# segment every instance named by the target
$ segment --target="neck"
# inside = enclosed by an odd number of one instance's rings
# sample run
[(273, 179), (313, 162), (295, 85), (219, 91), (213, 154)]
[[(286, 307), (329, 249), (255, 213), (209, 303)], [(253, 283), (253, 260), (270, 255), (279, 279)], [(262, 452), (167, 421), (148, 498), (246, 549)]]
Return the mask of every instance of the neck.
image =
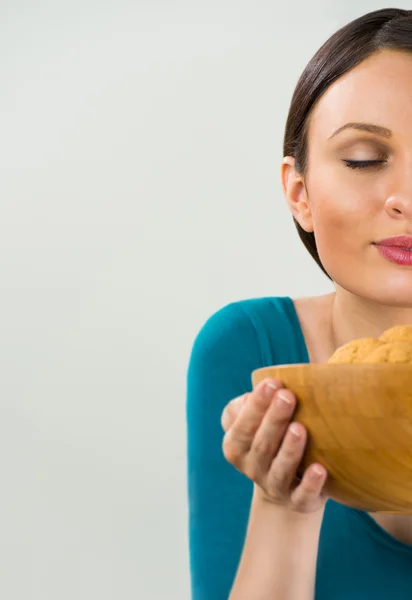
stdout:
[(336, 293), (332, 295), (331, 321), (331, 344), (333, 351), (340, 346), (354, 339), (368, 337), (378, 337), (387, 329), (396, 325), (412, 325), (412, 306), (404, 307), (392, 307), (379, 304), (371, 300), (358, 297), (336, 285)]

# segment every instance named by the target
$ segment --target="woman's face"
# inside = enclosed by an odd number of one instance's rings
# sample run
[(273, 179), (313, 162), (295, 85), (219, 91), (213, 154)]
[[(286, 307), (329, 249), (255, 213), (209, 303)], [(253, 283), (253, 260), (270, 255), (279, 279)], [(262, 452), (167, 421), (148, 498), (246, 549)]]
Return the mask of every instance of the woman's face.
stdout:
[[(337, 285), (358, 296), (391, 306), (412, 306), (412, 266), (399, 265), (383, 257), (374, 244), (382, 239), (405, 234), (412, 236), (412, 54), (390, 51), (385, 51), (372, 56), (335, 82), (326, 92), (312, 112), (308, 133), (308, 167), (305, 180), (300, 187), (292, 184), (288, 189), (290, 204), (296, 218), (307, 231), (314, 231), (319, 255), (326, 269)], [(349, 123), (366, 123), (382, 129), (374, 132), (348, 127), (338, 133), (336, 131)], [(356, 168), (356, 161), (378, 161), (364, 168)]]

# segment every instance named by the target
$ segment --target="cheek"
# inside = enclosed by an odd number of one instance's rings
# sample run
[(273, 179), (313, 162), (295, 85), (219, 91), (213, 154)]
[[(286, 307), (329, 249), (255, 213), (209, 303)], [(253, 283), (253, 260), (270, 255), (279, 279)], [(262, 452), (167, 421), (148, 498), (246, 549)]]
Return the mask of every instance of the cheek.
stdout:
[(372, 197), (349, 189), (345, 189), (343, 185), (340, 189), (336, 184), (332, 186), (333, 192), (327, 193), (325, 189), (317, 194), (313, 193), (312, 211), (313, 225), (315, 237), (319, 255), (327, 270), (333, 270), (332, 266), (343, 260), (347, 261), (354, 258), (354, 252), (358, 251), (362, 246), (369, 245), (372, 241), (371, 221), (377, 210), (377, 205)]

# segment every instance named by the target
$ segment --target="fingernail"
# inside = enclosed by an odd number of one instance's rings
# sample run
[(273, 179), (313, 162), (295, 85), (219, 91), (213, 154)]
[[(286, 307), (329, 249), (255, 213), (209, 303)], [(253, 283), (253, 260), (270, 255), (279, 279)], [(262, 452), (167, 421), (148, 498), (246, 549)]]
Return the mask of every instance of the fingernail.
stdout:
[(292, 404), (292, 400), (290, 398), (288, 394), (285, 390), (280, 390), (277, 395), (278, 398), (283, 402), (290, 406)]
[(279, 388), (279, 386), (272, 381), (270, 380), (268, 380), (265, 382), (265, 386), (264, 391), (266, 396), (268, 397), (272, 397), (274, 394)]
[(293, 424), (292, 424), (289, 429), (290, 431), (296, 439), (298, 439), (302, 436), (300, 436), (299, 428), (298, 428)]
[(318, 466), (314, 466), (313, 468), (313, 472), (314, 476), (319, 477), (323, 476), (324, 474), (324, 470), (322, 468)]

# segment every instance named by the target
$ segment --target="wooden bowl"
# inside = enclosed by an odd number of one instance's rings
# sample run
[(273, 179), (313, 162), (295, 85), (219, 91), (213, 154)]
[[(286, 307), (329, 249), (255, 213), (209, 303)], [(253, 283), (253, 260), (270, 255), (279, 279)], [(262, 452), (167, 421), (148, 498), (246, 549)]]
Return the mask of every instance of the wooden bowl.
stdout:
[(298, 472), (300, 478), (305, 468), (313, 462), (318, 462), (326, 468), (329, 474), (325, 487), (325, 493), (338, 502), (368, 512), (412, 513), (412, 365), (400, 364), (300, 364), (260, 368), (252, 373), (253, 388), (263, 379), (269, 377), (281, 380), (284, 386), (292, 391), (297, 399), (297, 408), (292, 419), (303, 424), (308, 430), (308, 441), (305, 454)]

